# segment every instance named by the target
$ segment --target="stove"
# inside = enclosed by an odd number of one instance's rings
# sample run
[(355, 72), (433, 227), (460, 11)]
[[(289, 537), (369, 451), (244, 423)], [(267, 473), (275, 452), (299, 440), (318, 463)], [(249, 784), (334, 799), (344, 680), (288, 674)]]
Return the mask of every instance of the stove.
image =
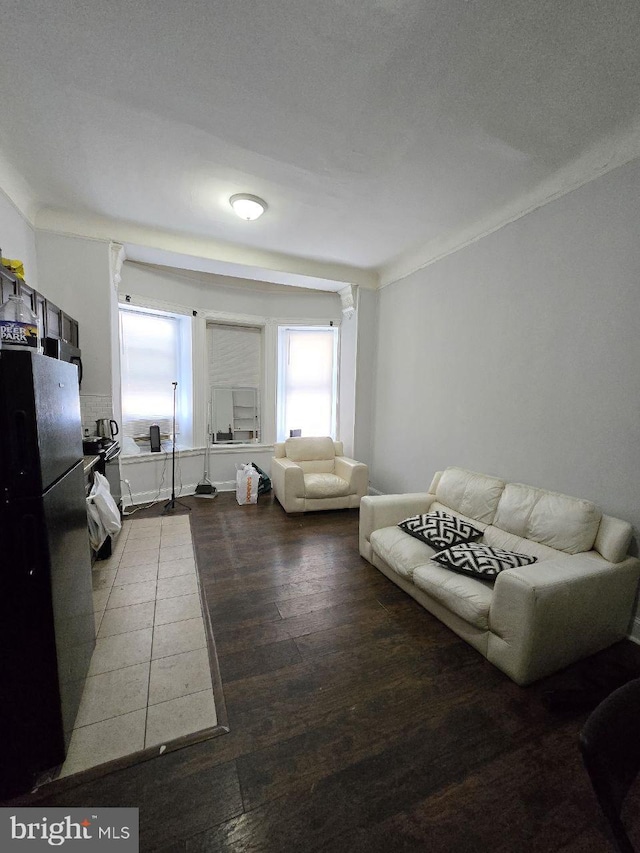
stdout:
[(104, 461), (109, 461), (116, 458), (120, 453), (121, 449), (118, 442), (110, 438), (94, 436), (83, 439), (83, 455), (100, 455)]
[(105, 462), (109, 462), (114, 460), (121, 454), (121, 448), (118, 441), (112, 440), (114, 439), (102, 438), (103, 445), (100, 454), (104, 456)]

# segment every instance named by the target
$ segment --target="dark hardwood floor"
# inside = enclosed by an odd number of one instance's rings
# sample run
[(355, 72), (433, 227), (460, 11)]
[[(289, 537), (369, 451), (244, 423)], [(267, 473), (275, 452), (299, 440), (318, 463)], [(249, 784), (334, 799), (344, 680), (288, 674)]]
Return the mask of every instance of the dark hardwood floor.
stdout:
[(54, 793), (41, 789), (33, 803), (68, 806), (140, 806), (141, 850), (250, 852), (266, 851), (431, 851), (435, 853), (552, 853), (605, 853), (609, 848), (576, 743), (586, 712), (550, 712), (541, 699), (544, 690), (580, 683), (585, 674), (640, 673), (640, 648), (625, 642), (572, 669), (525, 689), (518, 687), (360, 557), (357, 545), (358, 511), (340, 511), (287, 516), (270, 495), (255, 506), (238, 507), (233, 494), (221, 494), (214, 500), (188, 499), (198, 565), (214, 631), (230, 733)]

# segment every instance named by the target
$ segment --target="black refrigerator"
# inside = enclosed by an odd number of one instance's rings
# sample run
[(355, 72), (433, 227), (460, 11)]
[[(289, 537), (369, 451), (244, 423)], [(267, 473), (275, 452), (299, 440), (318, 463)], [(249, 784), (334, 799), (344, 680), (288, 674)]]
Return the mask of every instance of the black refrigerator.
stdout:
[(77, 366), (35, 353), (0, 351), (0, 800), (30, 789), (43, 772), (63, 762), (95, 645), (90, 548), (88, 538)]

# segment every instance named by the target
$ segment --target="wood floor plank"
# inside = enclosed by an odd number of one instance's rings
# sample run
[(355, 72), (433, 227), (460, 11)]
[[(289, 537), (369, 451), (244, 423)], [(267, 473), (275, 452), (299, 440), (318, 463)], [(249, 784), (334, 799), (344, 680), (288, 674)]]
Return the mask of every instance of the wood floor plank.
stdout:
[(222, 822), (244, 811), (235, 761), (211, 766), (206, 759), (207, 749), (188, 748), (180, 750), (65, 791), (50, 797), (40, 796), (37, 804), (65, 807), (105, 807), (134, 806), (139, 808), (140, 850), (159, 850), (168, 845), (179, 845), (199, 827), (203, 829)]
[[(423, 798), (440, 790), (451, 775), (458, 775), (492, 759), (504, 748), (498, 730), (480, 731), (473, 708), (463, 707), (452, 711), (449, 725), (405, 737), (378, 754), (340, 769), (316, 783), (299, 787), (295, 793), (273, 800), (203, 835), (198, 844), (193, 843), (186, 849), (229, 850), (252, 849), (257, 832), (266, 843), (262, 849), (281, 851), (294, 849), (315, 850), (330, 842), (336, 844), (345, 831), (368, 825), (393, 814), (413, 799)], [(310, 837), (309, 827), (319, 827), (319, 834)]]
[(248, 655), (243, 651), (225, 655), (220, 658), (220, 670), (224, 684), (229, 684), (240, 679), (267, 673), (271, 674), (280, 669), (301, 661), (302, 657), (295, 641), (289, 639), (265, 645), (253, 649), (253, 654)]
[[(244, 853), (428, 851), (432, 853), (606, 853), (602, 828), (577, 748), (577, 737), (587, 713), (553, 713), (543, 702), (545, 690), (580, 680), (596, 667), (604, 674), (621, 666), (640, 675), (640, 649), (626, 642), (529, 688), (518, 687), (358, 555), (358, 511), (337, 511), (288, 516), (270, 495), (254, 506), (238, 507), (233, 494), (219, 494), (214, 502), (187, 498), (199, 575), (213, 626), (230, 733), (54, 793), (45, 786), (20, 804), (140, 806), (141, 851), (202, 851)], [(162, 504), (140, 514), (160, 514)]]
[[(491, 851), (497, 853), (511, 853), (516, 849), (525, 853), (545, 853), (556, 845), (560, 847), (593, 823), (589, 787), (570, 731), (554, 731), (542, 740), (526, 740), (517, 749), (505, 752), (432, 796), (406, 804), (405, 808), (384, 819), (367, 823), (342, 836), (339, 841), (349, 851), (384, 851), (388, 849), (388, 839), (392, 837), (400, 850), (434, 850), (450, 853), (461, 851)], [(317, 849), (336, 849), (330, 843)], [(607, 851), (600, 836), (600, 851)]]
[(384, 614), (384, 609), (376, 599), (372, 599), (353, 602), (313, 611), (278, 621), (243, 627), (242, 632), (233, 627), (221, 628), (215, 635), (221, 654), (250, 649), (266, 643), (284, 639), (300, 637), (318, 632), (329, 631), (342, 625), (357, 623), (362, 620)]

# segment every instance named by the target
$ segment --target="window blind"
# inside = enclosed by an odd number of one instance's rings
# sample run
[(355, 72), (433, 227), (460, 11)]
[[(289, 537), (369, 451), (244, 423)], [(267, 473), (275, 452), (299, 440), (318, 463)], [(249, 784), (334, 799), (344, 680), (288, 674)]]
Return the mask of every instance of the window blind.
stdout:
[(336, 422), (337, 355), (337, 330), (333, 328), (305, 329), (282, 328), (280, 332), (280, 343), (278, 440), (282, 441), (288, 437), (291, 430), (301, 429), (303, 436), (330, 436), (335, 438)]
[(208, 324), (209, 350), (209, 365), (210, 387), (247, 387), (259, 389), (261, 384), (261, 329), (256, 327), (248, 327), (219, 324)]
[[(178, 381), (179, 367), (179, 320), (171, 315), (161, 315), (126, 309), (120, 309), (121, 337), (122, 412), (124, 436), (135, 437), (149, 436), (149, 425), (158, 423), (162, 434), (171, 434), (173, 413), (173, 382)], [(175, 433), (179, 433), (178, 422)]]

